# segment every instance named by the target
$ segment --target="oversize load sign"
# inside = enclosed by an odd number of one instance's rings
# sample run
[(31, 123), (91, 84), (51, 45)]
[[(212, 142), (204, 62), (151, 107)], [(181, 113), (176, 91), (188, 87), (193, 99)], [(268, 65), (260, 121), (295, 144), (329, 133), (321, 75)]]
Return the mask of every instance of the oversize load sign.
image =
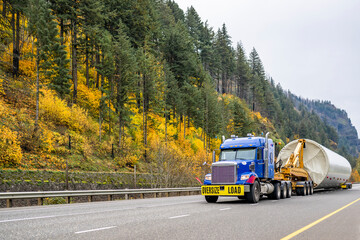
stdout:
[(243, 196), (244, 194), (244, 185), (223, 185), (221, 186), (202, 186), (201, 190), (202, 194), (202, 195), (211, 196), (211, 195), (218, 196)]

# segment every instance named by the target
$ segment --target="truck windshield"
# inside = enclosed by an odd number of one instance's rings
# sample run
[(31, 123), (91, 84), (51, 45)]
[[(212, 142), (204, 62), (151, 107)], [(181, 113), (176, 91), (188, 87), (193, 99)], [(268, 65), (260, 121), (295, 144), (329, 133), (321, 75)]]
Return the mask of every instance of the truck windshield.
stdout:
[(232, 149), (222, 150), (220, 156), (220, 161), (242, 160), (255, 160), (256, 152), (256, 148), (243, 148), (241, 149)]

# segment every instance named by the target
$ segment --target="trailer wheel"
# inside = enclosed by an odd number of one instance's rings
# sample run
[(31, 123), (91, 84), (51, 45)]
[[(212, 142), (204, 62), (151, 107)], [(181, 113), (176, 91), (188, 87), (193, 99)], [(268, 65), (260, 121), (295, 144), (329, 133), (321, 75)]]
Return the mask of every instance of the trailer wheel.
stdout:
[(296, 188), (296, 194), (299, 196), (305, 196), (306, 192), (305, 185), (302, 187), (300, 187)]
[(309, 195), (313, 195), (314, 190), (313, 185), (313, 184), (311, 181), (309, 184)]
[(251, 185), (250, 190), (250, 192), (246, 193), (246, 198), (248, 202), (253, 203), (257, 203), (260, 199), (260, 186), (258, 181), (256, 181)]
[(309, 186), (308, 182), (305, 182), (305, 195), (309, 195)]
[(205, 200), (209, 203), (216, 203), (217, 199), (218, 201), (218, 196), (205, 196)]
[(281, 199), (285, 199), (287, 196), (287, 185), (288, 184), (284, 183), (283, 188), (281, 191)]
[(292, 187), (290, 182), (286, 184), (287, 189), (287, 193), (286, 197), (289, 198), (291, 198), (292, 192)]
[(270, 194), (270, 198), (272, 199), (279, 200), (281, 196), (281, 192), (280, 183), (276, 182), (274, 184), (274, 189), (273, 193)]

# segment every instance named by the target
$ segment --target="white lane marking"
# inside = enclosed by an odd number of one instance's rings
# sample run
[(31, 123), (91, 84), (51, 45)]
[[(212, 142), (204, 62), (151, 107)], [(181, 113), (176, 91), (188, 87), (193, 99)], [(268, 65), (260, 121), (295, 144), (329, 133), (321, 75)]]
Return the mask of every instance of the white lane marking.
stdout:
[(253, 206), (258, 205), (258, 203), (257, 203), (253, 204), (249, 204)]
[(49, 218), (58, 217), (56, 216), (52, 215), (54, 216), (44, 216), (38, 217), (26, 218), (16, 219), (4, 220), (0, 220), (0, 223), (13, 222), (20, 221), (31, 220), (42, 219)]
[(232, 208), (224, 208), (222, 209), (218, 209), (221, 211), (230, 210)]
[(169, 217), (169, 219), (173, 219), (185, 217), (191, 216), (188, 214), (186, 215), (181, 215), (177, 216)]
[(34, 217), (17, 219), (4, 220), (0, 220), (0, 223), (13, 222), (31, 220), (41, 219), (50, 218), (62, 217), (73, 216), (81, 215), (94, 214), (110, 212), (119, 211), (129, 210), (133, 210), (141, 208), (152, 208), (166, 206), (171, 206), (184, 204), (189, 203), (204, 202), (202, 201), (190, 201), (188, 202), (184, 202), (169, 204), (161, 204), (155, 205), (141, 206), (131, 207), (125, 208), (115, 209), (100, 211), (94, 211), (78, 213), (68, 214), (55, 215), (47, 216)]
[(75, 232), (75, 234), (79, 234), (84, 233), (98, 231), (105, 230), (117, 227), (115, 226), (108, 226), (110, 227), (106, 227), (94, 229), (87, 230)]

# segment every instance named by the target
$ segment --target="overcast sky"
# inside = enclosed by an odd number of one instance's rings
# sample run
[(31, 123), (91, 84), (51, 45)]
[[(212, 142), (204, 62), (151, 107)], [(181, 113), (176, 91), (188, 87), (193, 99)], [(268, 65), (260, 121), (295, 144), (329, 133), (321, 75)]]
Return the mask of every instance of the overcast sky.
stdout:
[(360, 130), (360, 0), (243, 0), (175, 0), (184, 11), (192, 5), (205, 23), (206, 19), (215, 31), (225, 23), (235, 46), (238, 41), (242, 42), (248, 54), (254, 46), (257, 51), (264, 65), (266, 73), (272, 77), (276, 83), (280, 83), (284, 89), (288, 89), (293, 93), (304, 98), (324, 100), (330, 100), (337, 108), (344, 109), (358, 131)]

